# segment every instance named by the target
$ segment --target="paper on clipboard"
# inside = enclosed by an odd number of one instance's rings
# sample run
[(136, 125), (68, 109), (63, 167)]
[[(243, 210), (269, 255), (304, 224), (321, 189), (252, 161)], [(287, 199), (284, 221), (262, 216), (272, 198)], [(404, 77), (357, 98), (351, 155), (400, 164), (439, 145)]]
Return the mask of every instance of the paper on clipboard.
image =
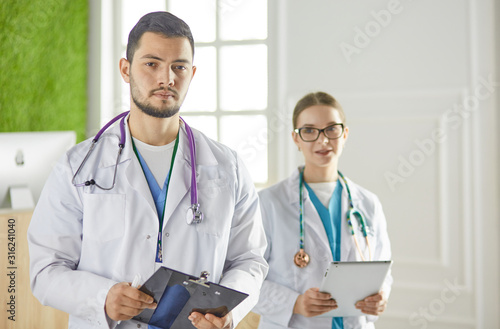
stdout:
[(320, 291), (330, 293), (337, 303), (338, 308), (318, 316), (321, 317), (332, 317), (359, 316), (366, 315), (354, 307), (357, 302), (380, 291), (384, 281), (392, 265), (392, 260), (388, 261), (332, 262), (326, 272), (320, 287)]
[(206, 278), (199, 278), (165, 267), (161, 267), (143, 284), (139, 290), (153, 297), (158, 306), (155, 310), (150, 309), (146, 309), (138, 315), (133, 318), (134, 319), (162, 329), (188, 328), (192, 326), (187, 317), (194, 311), (204, 314), (210, 313), (222, 318), (249, 295), (211, 282), (206, 281)]

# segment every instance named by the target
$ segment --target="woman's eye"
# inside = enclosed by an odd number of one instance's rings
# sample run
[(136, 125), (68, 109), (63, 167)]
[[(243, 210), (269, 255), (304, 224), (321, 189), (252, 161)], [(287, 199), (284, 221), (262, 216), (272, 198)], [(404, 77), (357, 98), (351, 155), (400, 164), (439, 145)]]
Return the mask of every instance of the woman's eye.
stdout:
[(306, 134), (309, 134), (313, 133), (315, 129), (309, 128), (306, 128), (302, 129), (302, 132)]

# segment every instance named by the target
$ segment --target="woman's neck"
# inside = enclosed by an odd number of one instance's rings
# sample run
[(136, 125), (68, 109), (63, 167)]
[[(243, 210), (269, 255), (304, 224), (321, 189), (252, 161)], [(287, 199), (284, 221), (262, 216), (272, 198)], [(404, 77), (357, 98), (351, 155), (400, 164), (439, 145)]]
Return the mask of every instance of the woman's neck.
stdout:
[(304, 171), (304, 181), (308, 183), (332, 182), (336, 181), (338, 179), (337, 166), (319, 167), (310, 166), (306, 165)]

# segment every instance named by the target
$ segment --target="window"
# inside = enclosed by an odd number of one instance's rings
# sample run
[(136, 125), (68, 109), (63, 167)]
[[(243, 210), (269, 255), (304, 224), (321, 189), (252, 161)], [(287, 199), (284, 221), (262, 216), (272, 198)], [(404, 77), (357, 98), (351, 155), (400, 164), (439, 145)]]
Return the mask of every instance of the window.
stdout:
[(182, 109), (182, 116), (189, 122), (212, 138), (220, 141), (236, 150), (247, 166), (256, 184), (264, 184), (268, 181), (267, 136), (268, 82), (267, 9), (267, 0), (168, 0), (166, 9), (184, 20), (191, 27), (195, 41), (195, 55), (194, 62), (197, 67), (197, 71)]
[(197, 71), (181, 110), (181, 116), (194, 128), (236, 150), (245, 163), (255, 184), (259, 187), (266, 186), (269, 180), (268, 149), (268, 116), (269, 110), (268, 93), (268, 0), (142, 0), (140, 1), (124, 1), (113, 11), (115, 35), (120, 35), (119, 44), (115, 44), (115, 57), (109, 74), (113, 75), (114, 92), (110, 92), (115, 100), (107, 111), (100, 112), (103, 124), (115, 114), (129, 109), (129, 85), (123, 82), (117, 73), (118, 59), (125, 56), (128, 34), (140, 17), (151, 11), (168, 10), (185, 21), (191, 28), (195, 42), (195, 54), (194, 61)]

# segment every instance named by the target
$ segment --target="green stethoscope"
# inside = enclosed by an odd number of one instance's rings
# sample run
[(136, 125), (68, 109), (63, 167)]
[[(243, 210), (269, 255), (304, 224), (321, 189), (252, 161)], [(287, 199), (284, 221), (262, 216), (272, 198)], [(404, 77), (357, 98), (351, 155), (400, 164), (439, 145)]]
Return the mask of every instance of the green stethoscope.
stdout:
[[(360, 255), (362, 260), (365, 261), (364, 254), (361, 252), (351, 220), (357, 218), (369, 252), (369, 260), (372, 261), (372, 256), (371, 247), (367, 236), (368, 236), (366, 224), (363, 216), (360, 211), (354, 208), (350, 191), (347, 181), (340, 171), (338, 171), (338, 175), (343, 181), (348, 194), (349, 208), (346, 217), (349, 228), (358, 252)], [(304, 245), (303, 212), (303, 187), (304, 183), (303, 174), (304, 169), (301, 169), (299, 177), (299, 211), (300, 233), (300, 248), (294, 257), (294, 262), (297, 267), (302, 268), (308, 265), (310, 260), (309, 255), (305, 252)]]

